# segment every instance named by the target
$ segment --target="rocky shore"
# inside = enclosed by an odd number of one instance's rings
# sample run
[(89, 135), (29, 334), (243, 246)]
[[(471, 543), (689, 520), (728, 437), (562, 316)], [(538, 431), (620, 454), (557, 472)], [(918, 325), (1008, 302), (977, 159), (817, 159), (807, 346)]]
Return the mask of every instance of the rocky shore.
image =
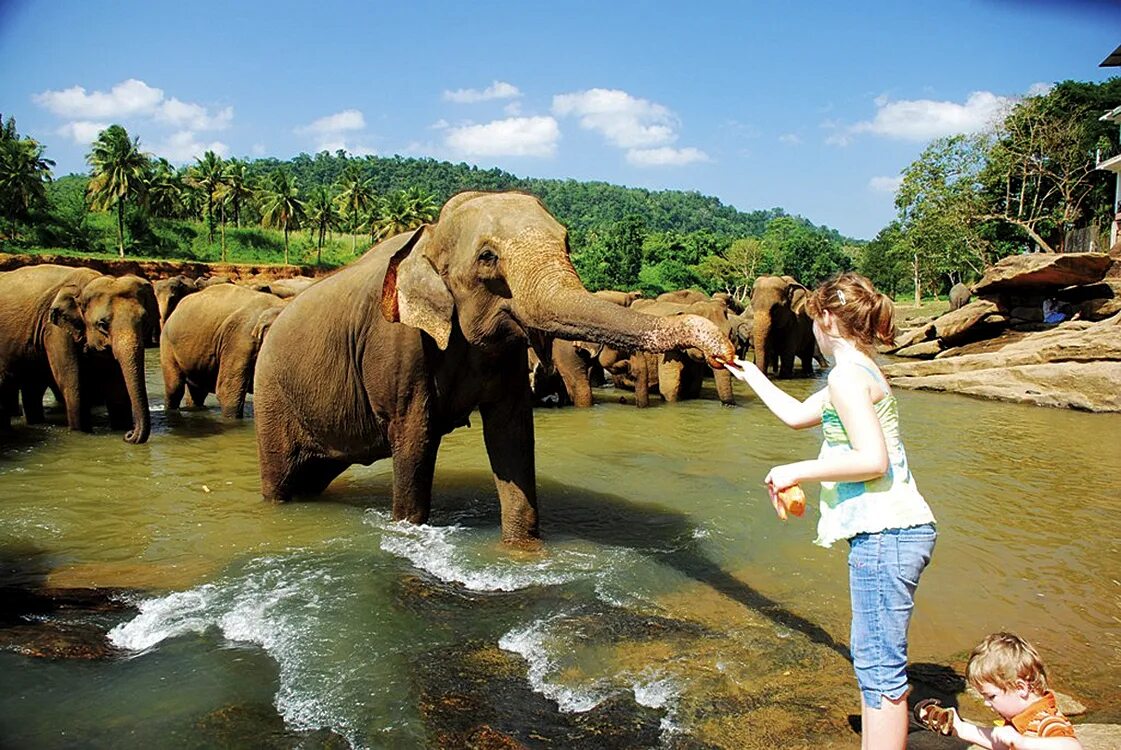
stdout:
[(1121, 246), (1110, 253), (1036, 254), (1008, 257), (999, 262), (971, 289), (979, 298), (936, 318), (923, 320), (897, 337), (897, 347), (889, 353), (922, 361), (892, 363), (883, 370), (897, 387), (954, 392), (983, 397), (1100, 412), (1121, 412)]

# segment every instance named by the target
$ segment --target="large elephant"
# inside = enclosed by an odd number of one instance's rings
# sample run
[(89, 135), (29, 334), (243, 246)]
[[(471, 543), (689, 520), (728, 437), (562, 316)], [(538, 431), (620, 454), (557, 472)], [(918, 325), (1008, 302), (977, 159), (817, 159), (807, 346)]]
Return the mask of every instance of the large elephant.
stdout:
[(195, 280), (182, 275), (177, 275), (169, 278), (158, 280), (153, 284), (160, 316), (160, 326), (161, 330), (174, 310), (185, 297), (196, 292), (200, 289)]
[(462, 193), (447, 201), (436, 223), (383, 241), (355, 263), (318, 282), (293, 300), (277, 319), (259, 354), (255, 380), (255, 411), (263, 497), (279, 502), (322, 490), (349, 465), (393, 457), (393, 517), (423, 524), (429, 517), (434, 466), (442, 436), (465, 423), (473, 409), (479, 408), (483, 435), (500, 502), (503, 541), (519, 544), (538, 536), (533, 420), (526, 363), (527, 329), (537, 329), (549, 335), (659, 351), (681, 346), (697, 346), (722, 362), (733, 356), (732, 346), (709, 321), (694, 316), (668, 320), (641, 315), (593, 296), (583, 287), (569, 259), (567, 232), (535, 197), (515, 193)]
[(42, 397), (49, 386), (62, 397), (70, 429), (91, 430), (90, 410), (93, 405), (106, 403), (112, 429), (126, 429), (125, 440), (133, 444), (147, 441), (150, 430), (149, 404), (144, 375), (144, 346), (158, 327), (159, 314), (152, 284), (136, 276), (109, 277), (90, 269), (43, 264), (17, 269), (0, 275), (0, 411), (0, 425), (9, 425), (16, 388), (22, 391), (25, 415), (30, 424), (42, 420)]
[(279, 298), (288, 299), (297, 295), (315, 283), (318, 279), (302, 276), (286, 278), (281, 278), (257, 282), (250, 285), (251, 289), (271, 294)]
[(219, 284), (204, 289), (184, 300), (161, 334), (160, 359), (166, 390), (166, 409), (178, 409), (186, 390), (192, 406), (201, 407), (208, 393), (216, 393), (224, 417), (243, 418), (246, 394), (252, 392), (254, 367), (261, 342), (286, 302), (270, 294), (230, 284)]
[(949, 293), (950, 311), (959, 309), (969, 303), (972, 295), (971, 289), (966, 285), (960, 282), (954, 284)]
[(753, 338), (756, 365), (765, 372), (776, 371), (781, 378), (792, 377), (795, 355), (800, 359), (803, 374), (812, 376), (816, 343), (812, 328), (812, 321), (805, 309), (808, 290), (790, 276), (759, 276), (754, 283), (751, 296), (753, 320)]

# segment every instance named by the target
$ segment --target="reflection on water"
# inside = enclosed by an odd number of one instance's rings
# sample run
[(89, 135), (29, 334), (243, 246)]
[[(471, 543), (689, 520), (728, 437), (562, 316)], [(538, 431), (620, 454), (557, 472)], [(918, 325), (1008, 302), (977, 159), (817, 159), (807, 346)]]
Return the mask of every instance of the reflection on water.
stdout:
[[(216, 408), (164, 413), (155, 352), (149, 352), (149, 388), (155, 405), (151, 440), (131, 447), (117, 433), (71, 434), (55, 412), (50, 427), (19, 427), (0, 444), (0, 560), (6, 585), (131, 588), (140, 611), (115, 623), (110, 638), (131, 657), (90, 665), (0, 655), (0, 735), (37, 747), (117, 746), (123, 730), (135, 742), (173, 737), (204, 747), (217, 717), (278, 711), (292, 730), (330, 729), (358, 746), (425, 746), (442, 714), (427, 702), (436, 685), (454, 683), (430, 657), (466, 643), (481, 644), (476, 660), (501, 666), (566, 712), (595, 712), (624, 701), (634, 717), (658, 711), (662, 738), (686, 734), (720, 746), (853, 745), (844, 720), (860, 708), (846, 659), (848, 608), (845, 550), (812, 547), (814, 513), (785, 523), (775, 520), (760, 481), (772, 464), (815, 455), (820, 434), (787, 430), (745, 392), (734, 410), (706, 400), (635, 410), (604, 390), (595, 409), (536, 412), (537, 460), (544, 552), (512, 552), (499, 546), (498, 506), (478, 426), (448, 435), (439, 458), (431, 527), (390, 523), (391, 464), (353, 467), (331, 486), (322, 501), (273, 506), (259, 499), (253, 421), (222, 420)], [(952, 395), (900, 392), (904, 434), (914, 472), (940, 523), (937, 550), (920, 588), (912, 633), (912, 660), (957, 666), (984, 633), (1012, 629), (1038, 643), (1059, 689), (1076, 694), (1094, 709), (1121, 703), (1121, 583), (1120, 418), (977, 400)], [(798, 396), (822, 385), (819, 380), (788, 383)]]

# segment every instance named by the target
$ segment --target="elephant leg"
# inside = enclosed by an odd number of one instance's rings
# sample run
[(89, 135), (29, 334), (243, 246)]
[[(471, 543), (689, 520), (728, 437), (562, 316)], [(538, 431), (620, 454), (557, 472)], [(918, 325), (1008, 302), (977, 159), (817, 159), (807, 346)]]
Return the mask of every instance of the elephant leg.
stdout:
[(19, 415), (19, 388), (15, 383), (7, 382), (3, 379), (0, 379), (0, 430), (10, 430), (11, 426), (11, 418)]
[(733, 386), (733, 378), (727, 369), (722, 368), (713, 371), (713, 376), (715, 381), (718, 397), (722, 404), (733, 406), (736, 404)]
[(221, 409), (223, 417), (241, 419), (244, 415), (244, 408), (247, 390), (252, 379), (252, 363), (247, 361), (243, 358), (225, 358), (219, 366), (216, 387), (216, 393)]
[(160, 350), (160, 358), (161, 368), (165, 385), (165, 408), (170, 411), (179, 409), (186, 389), (186, 381), (184, 375), (169, 348), (165, 343)]
[(681, 400), (685, 374), (682, 361), (676, 357), (666, 353), (658, 365), (658, 390), (666, 402), (674, 403)]
[(210, 392), (207, 388), (188, 381), (187, 383), (188, 401), (188, 406), (199, 409), (205, 408), (205, 403), (207, 396)]
[(524, 544), (539, 537), (539, 525), (536, 493), (533, 418), (527, 389), (511, 384), (508, 397), (500, 402), (480, 405), (485, 442), (501, 506), (502, 541), (507, 544)]
[(83, 403), (81, 396), (82, 373), (78, 354), (65, 332), (59, 330), (48, 333), (48, 362), (52, 376), (60, 391), (67, 415), (67, 422), (70, 429), (88, 432), (93, 431), (88, 404)]
[(440, 439), (431, 429), (430, 419), (423, 404), (424, 399), (413, 399), (414, 405), (404, 417), (390, 425), (390, 440), (392, 448), (393, 474), (393, 499), (392, 518), (418, 524), (426, 523), (430, 513), (432, 485)]
[(48, 386), (44, 383), (23, 383), (20, 388), (20, 392), (26, 424), (30, 425), (45, 423), (43, 399)]
[(115, 431), (133, 429), (133, 420), (131, 402), (123, 377), (116, 363), (105, 363), (105, 370), (104, 379), (101, 384), (104, 392), (104, 396), (110, 423), (110, 428)]
[(649, 405), (649, 392), (650, 388), (649, 381), (649, 374), (650, 364), (644, 352), (638, 352), (631, 359), (632, 367), (631, 367), (635, 382), (634, 390), (635, 394), (635, 403), (637, 408), (647, 408)]

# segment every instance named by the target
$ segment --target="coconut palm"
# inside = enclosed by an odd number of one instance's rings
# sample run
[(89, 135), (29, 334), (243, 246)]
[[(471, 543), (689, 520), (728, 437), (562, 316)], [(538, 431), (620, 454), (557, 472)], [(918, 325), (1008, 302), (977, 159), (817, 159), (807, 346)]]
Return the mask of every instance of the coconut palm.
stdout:
[(189, 171), (189, 182), (205, 195), (206, 219), (208, 230), (208, 241), (212, 243), (213, 239), (214, 218), (213, 211), (219, 189), (223, 182), (225, 165), (222, 159), (212, 151), (208, 149), (202, 157), (196, 158), (196, 164)]
[(115, 205), (117, 210), (119, 255), (124, 258), (124, 211), (126, 202), (131, 196), (142, 202), (146, 194), (145, 178), (148, 165), (148, 157), (140, 151), (139, 140), (130, 138), (122, 126), (115, 124), (100, 132), (86, 158), (92, 169), (92, 176), (87, 189), (91, 207), (97, 210), (108, 210)]
[(432, 195), (416, 187), (397, 191), (388, 195), (379, 208), (378, 215), (370, 222), (374, 239), (384, 239), (415, 228), (436, 218), (439, 210)]
[(371, 186), (371, 180), (362, 177), (359, 168), (355, 165), (348, 165), (338, 184), (339, 192), (335, 200), (340, 212), (341, 216), (346, 222), (352, 234), (352, 254), (356, 252), (356, 238), (358, 230), (376, 197)]
[(241, 229), (241, 207), (252, 199), (254, 194), (254, 189), (247, 170), (247, 164), (237, 159), (231, 159), (226, 162), (225, 172), (223, 177), (226, 199), (230, 206), (237, 227)]
[(307, 224), (314, 234), (318, 234), (317, 255), (317, 265), (321, 264), (321, 254), (326, 232), (338, 225), (339, 215), (329, 189), (322, 184), (312, 189), (310, 197), (306, 204)]
[(298, 228), (305, 217), (305, 205), (299, 198), (296, 180), (285, 169), (281, 168), (273, 172), (262, 192), (263, 202), (261, 208), (263, 225), (282, 229), (284, 233), (284, 263), (289, 265), (289, 230)]
[(33, 212), (46, 204), (45, 182), (51, 180), (51, 169), (54, 165), (53, 161), (43, 158), (45, 148), (32, 138), (20, 138), (16, 132), (14, 118), (9, 117), (8, 121), (0, 130), (0, 210), (5, 218), (28, 220)]
[(153, 216), (171, 218), (181, 215), (183, 211), (183, 198), (184, 188), (182, 174), (172, 166), (167, 159), (162, 157), (150, 163), (150, 170), (147, 176), (147, 190), (149, 210)]

